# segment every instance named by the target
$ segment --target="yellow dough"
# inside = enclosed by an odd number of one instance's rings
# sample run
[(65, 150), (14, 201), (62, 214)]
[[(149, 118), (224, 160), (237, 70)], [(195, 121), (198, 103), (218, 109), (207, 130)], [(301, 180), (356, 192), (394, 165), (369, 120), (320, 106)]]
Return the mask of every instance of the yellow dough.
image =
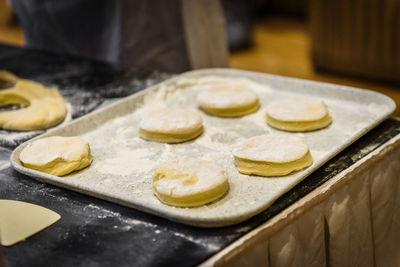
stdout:
[(266, 120), (269, 125), (275, 128), (286, 131), (295, 131), (299, 132), (317, 130), (328, 126), (333, 121), (324, 102), (320, 101), (315, 101), (303, 98), (291, 98), (271, 103), (267, 108)]
[(19, 78), (12, 73), (4, 70), (0, 70), (0, 88), (4, 86), (7, 87), (13, 86), (16, 83), (18, 79)]
[(26, 146), (21, 152), (19, 158), (23, 165), (28, 168), (58, 176), (62, 176), (84, 168), (91, 164), (92, 158), (89, 144), (80, 137), (67, 137), (53, 136), (36, 140)]
[(9, 200), (0, 200), (0, 243), (4, 246), (10, 246), (22, 241), (58, 221), (61, 217), (60, 215), (46, 208), (36, 205), (19, 201)]
[(17, 78), (17, 77), (12, 74), (5, 71), (0, 71), (0, 80), (15, 83), (13, 87), (0, 91), (0, 106), (15, 105), (21, 105), (27, 107), (16, 110), (0, 112), (0, 128), (11, 130), (15, 130), (24, 131), (45, 129), (57, 125), (65, 119), (67, 112), (66, 105), (62, 97), (57, 90), (48, 88), (36, 82)]
[(206, 112), (212, 115), (223, 117), (237, 117), (252, 113), (258, 110), (259, 106), (259, 99), (257, 95), (253, 92), (244, 88), (240, 87), (228, 86), (222, 86), (209, 89), (200, 93), (198, 97), (198, 103), (200, 108)]
[(209, 161), (188, 158), (180, 160), (165, 162), (160, 165), (153, 177), (153, 190), (155, 194), (163, 203), (174, 206), (185, 207), (190, 207), (203, 205), (218, 199), (228, 191), (229, 187), (228, 178), (223, 167), (213, 162)]
[(203, 132), (203, 122), (201, 116), (196, 112), (173, 108), (161, 108), (159, 109), (154, 109), (147, 112), (142, 118), (139, 128), (139, 133), (141, 137), (147, 140), (165, 143), (177, 143), (187, 141), (195, 138)]
[(294, 136), (279, 134), (270, 134), (253, 137), (238, 144), (233, 148), (232, 152), (234, 156), (236, 165), (240, 173), (251, 175), (253, 174), (263, 176), (283, 176), (295, 171), (300, 170), (311, 165), (313, 161), (308, 146), (299, 138)]

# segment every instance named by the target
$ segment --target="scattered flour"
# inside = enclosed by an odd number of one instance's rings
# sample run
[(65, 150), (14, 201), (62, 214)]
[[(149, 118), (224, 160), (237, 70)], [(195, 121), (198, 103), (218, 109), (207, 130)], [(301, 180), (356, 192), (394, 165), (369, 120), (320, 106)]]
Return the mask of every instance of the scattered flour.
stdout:
[(247, 121), (251, 121), (261, 126), (265, 126), (266, 124), (266, 113), (265, 109), (261, 108), (260, 108), (257, 112), (250, 114), (241, 118), (241, 120)]
[(378, 116), (383, 113), (387, 110), (387, 107), (384, 105), (379, 105), (375, 103), (370, 103), (368, 106), (368, 111), (373, 114)]
[(156, 162), (145, 158), (149, 156), (154, 154), (146, 149), (141, 149), (129, 150), (125, 149), (118, 152), (118, 154), (113, 156), (112, 158), (108, 158), (98, 163), (96, 167), (99, 172), (109, 174), (126, 176), (134, 173), (139, 174), (143, 174), (147, 173), (156, 166)]
[(0, 160), (0, 170), (6, 169), (6, 168), (10, 167), (10, 163), (11, 162), (7, 161)]

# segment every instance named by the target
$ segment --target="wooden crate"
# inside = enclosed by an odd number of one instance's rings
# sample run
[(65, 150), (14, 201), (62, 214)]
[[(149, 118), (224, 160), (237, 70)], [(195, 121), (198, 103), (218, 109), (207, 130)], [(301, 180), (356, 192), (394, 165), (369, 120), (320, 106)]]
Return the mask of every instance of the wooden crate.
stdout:
[(322, 70), (338, 72), (354, 75), (399, 82), (400, 78), (400, 0), (309, 0), (310, 25), (312, 40), (312, 51), (313, 63), (317, 70)]

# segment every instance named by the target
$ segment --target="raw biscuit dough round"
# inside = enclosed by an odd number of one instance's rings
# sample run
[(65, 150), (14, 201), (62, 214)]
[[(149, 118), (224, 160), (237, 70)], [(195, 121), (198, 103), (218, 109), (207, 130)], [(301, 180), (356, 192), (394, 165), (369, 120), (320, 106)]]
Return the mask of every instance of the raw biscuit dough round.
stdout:
[(190, 207), (204, 205), (220, 198), (228, 191), (229, 187), (228, 178), (224, 168), (214, 162), (203, 160), (188, 158), (161, 163), (153, 177), (153, 191), (158, 198), (164, 203), (169, 205), (183, 207)]
[(252, 113), (258, 110), (259, 106), (259, 99), (257, 95), (253, 92), (249, 90), (242, 87), (228, 86), (222, 86), (209, 89), (201, 92), (198, 96), (198, 104), (201, 109), (208, 113), (212, 115), (224, 117), (237, 117)]
[(17, 78), (12, 74), (4, 71), (1, 74), (6, 81), (15, 82), (15, 85), (11, 88), (0, 91), (0, 106), (15, 105), (21, 105), (27, 107), (16, 110), (0, 112), (0, 128), (11, 130), (25, 131), (46, 129), (53, 126), (57, 125), (65, 119), (67, 112), (66, 105), (62, 97), (57, 90), (48, 88), (36, 82)]
[(297, 131), (299, 132), (316, 130), (327, 127), (332, 121), (330, 114), (326, 105), (323, 101), (319, 101), (303, 98), (291, 98), (274, 102), (267, 106), (266, 120), (269, 125), (280, 130), (291, 131)]
[(82, 169), (90, 165), (92, 161), (91, 151), (88, 143), (79, 137), (68, 137), (54, 136), (52, 137), (48, 137), (33, 141), (26, 146), (21, 152), (19, 158), (23, 165), (28, 168), (58, 176), (62, 176), (70, 173), (74, 171)]
[(174, 108), (160, 108), (158, 109), (153, 109), (146, 112), (142, 118), (139, 128), (139, 133), (141, 137), (147, 140), (165, 143), (179, 143), (193, 139), (199, 136), (203, 131), (203, 122), (201, 116), (196, 112)]
[(285, 134), (269, 134), (253, 137), (238, 144), (233, 148), (232, 153), (234, 156), (236, 165), (240, 173), (251, 175), (270, 176), (283, 176), (295, 171), (300, 170), (311, 165), (313, 161), (308, 147), (301, 138)]

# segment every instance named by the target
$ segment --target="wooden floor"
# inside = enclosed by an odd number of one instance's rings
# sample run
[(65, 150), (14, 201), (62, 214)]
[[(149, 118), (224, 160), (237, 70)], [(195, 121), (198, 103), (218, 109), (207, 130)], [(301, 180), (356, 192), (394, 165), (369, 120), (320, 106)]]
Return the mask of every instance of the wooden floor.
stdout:
[(22, 46), (24, 42), (22, 31), (17, 25), (12, 25), (11, 20), (12, 22), (12, 17), (11, 12), (9, 7), (6, 3), (5, 0), (0, 0), (0, 43), (6, 44), (17, 45)]
[[(341, 75), (316, 73), (313, 68), (311, 60), (310, 45), (310, 39), (306, 23), (303, 21), (289, 18), (275, 17), (268, 17), (257, 22), (252, 33), (252, 38), (253, 44), (251, 48), (240, 52), (233, 53), (230, 57), (230, 66), (234, 68), (281, 75), (293, 77), (327, 82), (352, 86), (374, 90), (385, 94), (394, 99), (398, 107), (400, 106), (400, 85), (397, 85), (357, 78), (348, 77)], [(24, 41), (22, 31), (18, 26), (14, 26), (10, 24), (11, 13), (4, 0), (0, 0), (0, 43), (19, 45), (23, 45)], [(396, 111), (396, 115), (399, 115), (399, 107)]]
[(345, 85), (374, 90), (385, 94), (394, 99), (398, 107), (396, 111), (395, 115), (399, 115), (400, 99), (400, 84), (392, 84), (360, 78), (351, 77), (337, 74), (317, 73), (313, 68), (311, 58), (311, 45), (306, 23), (303, 21), (288, 18), (270, 17), (258, 21), (253, 32), (253, 47), (247, 50), (232, 54), (230, 58), (230, 67), (235, 68), (249, 70), (293, 77)]

